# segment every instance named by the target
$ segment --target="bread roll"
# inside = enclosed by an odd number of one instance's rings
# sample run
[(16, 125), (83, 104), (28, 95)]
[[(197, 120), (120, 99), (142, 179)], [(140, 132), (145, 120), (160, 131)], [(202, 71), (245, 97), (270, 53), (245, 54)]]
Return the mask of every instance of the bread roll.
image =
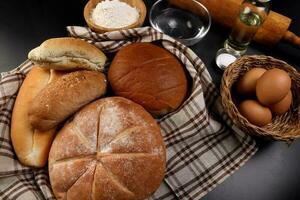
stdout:
[(28, 108), (31, 101), (49, 82), (53, 82), (57, 80), (63, 74), (51, 70), (43, 69), (35, 65), (28, 74), (25, 79), (20, 89), (15, 102), (12, 114), (11, 123), (11, 137), (13, 146), (17, 156), (20, 162), (25, 165), (36, 167), (42, 167), (46, 164), (48, 157), (49, 150), (55, 134), (55, 128), (45, 132), (39, 131), (33, 128), (30, 124), (28, 116)]
[(166, 50), (150, 43), (134, 43), (123, 48), (118, 52), (113, 60), (108, 73), (108, 79), (115, 94), (130, 99), (143, 106), (147, 110), (154, 115), (162, 115), (175, 110), (180, 106), (184, 99), (187, 91), (187, 79), (182, 65), (173, 55)]
[(101, 50), (83, 40), (69, 37), (64, 38), (57, 38), (49, 39), (44, 42), (38, 47), (34, 49), (29, 52), (28, 57), (33, 63), (40, 64), (44, 67), (48, 68), (52, 68), (58, 70), (70, 70), (83, 69), (101, 71), (103, 70), (106, 61), (106, 57)]
[(165, 148), (159, 127), (154, 119), (139, 105), (129, 100), (119, 97), (111, 97), (98, 100), (86, 106), (76, 114), (72, 121), (65, 125), (55, 139), (51, 148), (49, 156), (49, 173), (51, 185), (54, 193), (58, 200), (67, 199), (74, 199), (87, 200), (91, 199), (104, 200), (141, 200), (146, 198), (158, 188), (164, 176), (165, 167), (166, 163)]
[(92, 101), (98, 98), (104, 94), (106, 90), (106, 80), (105, 75), (99, 72), (91, 71), (75, 71), (77, 72), (72, 72), (62, 77), (55, 82), (51, 83), (44, 88), (32, 101), (28, 111), (29, 120), (33, 127), (40, 130), (45, 131), (53, 128), (73, 114), (83, 106)]

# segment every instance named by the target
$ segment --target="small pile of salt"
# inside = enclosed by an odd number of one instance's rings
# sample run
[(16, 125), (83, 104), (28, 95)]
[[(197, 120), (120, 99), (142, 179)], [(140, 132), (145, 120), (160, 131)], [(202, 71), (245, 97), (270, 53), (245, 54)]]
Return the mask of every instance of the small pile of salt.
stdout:
[(119, 0), (106, 0), (97, 4), (91, 15), (92, 20), (98, 25), (105, 28), (120, 28), (128, 26), (134, 23), (138, 20), (139, 16), (139, 14), (138, 10), (134, 7), (132, 7), (124, 2), (120, 2)]
[(219, 68), (224, 70), (225, 69), (232, 63), (236, 61), (240, 56), (241, 55), (236, 53), (232, 50), (227, 48), (223, 48), (219, 49), (216, 55), (216, 56), (215, 60), (217, 65)]
[(219, 67), (223, 69), (227, 67), (236, 60), (236, 56), (235, 58), (233, 55), (225, 53), (218, 55), (217, 60), (216, 58), (216, 62)]

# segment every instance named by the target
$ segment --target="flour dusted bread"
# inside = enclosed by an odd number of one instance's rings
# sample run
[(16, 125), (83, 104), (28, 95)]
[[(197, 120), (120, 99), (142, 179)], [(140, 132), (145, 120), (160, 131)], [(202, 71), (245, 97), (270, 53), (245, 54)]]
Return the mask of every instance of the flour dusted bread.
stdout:
[(106, 57), (101, 50), (83, 40), (70, 37), (63, 38), (55, 38), (49, 39), (45, 41), (39, 46), (29, 52), (28, 57), (31, 61), (37, 64), (41, 64), (43, 67), (50, 68), (58, 70), (72, 70), (83, 69), (101, 71), (103, 70), (106, 59)]
[(44, 131), (48, 130), (54, 127), (60, 123), (80, 109), (81, 107), (105, 94), (107, 85), (105, 75), (99, 72), (93, 71), (75, 71), (63, 76), (55, 82), (51, 83), (44, 88), (32, 101), (28, 110), (29, 120), (32, 126), (37, 129)]
[(34, 129), (31, 125), (29, 121), (28, 114), (28, 109), (31, 102), (34, 97), (44, 88), (51, 82), (55, 82), (57, 79), (63, 75), (63, 73), (56, 72), (53, 70), (43, 69), (38, 66), (33, 66), (33, 67), (26, 77), (18, 93), (14, 106), (11, 121), (11, 137), (13, 146), (17, 156), (20, 162), (25, 165), (36, 167), (42, 167), (46, 164), (48, 157), (49, 150), (55, 134), (55, 128), (44, 132)]
[(187, 79), (182, 65), (174, 56), (166, 50), (151, 43), (134, 43), (120, 49), (113, 60), (108, 73), (108, 79), (115, 94), (130, 99), (143, 106), (146, 110), (155, 115), (162, 115), (175, 110), (180, 106), (184, 99), (187, 91)]
[(158, 188), (164, 176), (166, 160), (165, 153), (165, 148), (158, 124), (141, 106), (129, 100), (119, 97), (111, 97), (98, 100), (86, 106), (75, 115), (72, 121), (66, 124), (58, 134), (54, 141), (49, 154), (49, 173), (51, 185), (54, 193), (58, 200), (71, 200), (75, 199), (86, 200), (92, 199), (103, 200), (141, 200), (146, 198)]

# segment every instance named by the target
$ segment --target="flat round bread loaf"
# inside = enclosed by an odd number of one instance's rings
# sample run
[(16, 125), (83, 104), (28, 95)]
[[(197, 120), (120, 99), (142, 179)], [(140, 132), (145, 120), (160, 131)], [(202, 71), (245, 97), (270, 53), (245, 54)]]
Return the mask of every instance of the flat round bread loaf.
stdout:
[(140, 200), (146, 198), (158, 188), (164, 176), (166, 160), (164, 143), (157, 122), (141, 106), (129, 100), (119, 97), (111, 97), (98, 100), (86, 106), (75, 115), (72, 121), (66, 124), (56, 137), (51, 148), (49, 158), (49, 172), (52, 189), (57, 199), (71, 200), (75, 199), (86, 200), (94, 199), (101, 200)]
[(114, 58), (108, 72), (108, 80), (115, 94), (129, 99), (143, 106), (148, 111), (156, 116), (164, 115), (177, 109), (182, 104), (187, 92), (187, 78), (185, 74), (183, 66), (175, 56), (166, 50), (160, 47), (150, 43), (134, 43), (120, 49)]

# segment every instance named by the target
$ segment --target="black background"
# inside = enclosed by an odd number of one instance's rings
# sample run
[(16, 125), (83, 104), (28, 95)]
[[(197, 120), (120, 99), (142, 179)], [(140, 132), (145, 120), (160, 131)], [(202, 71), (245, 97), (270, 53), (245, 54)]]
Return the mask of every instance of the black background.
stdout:
[[(28, 51), (37, 46), (46, 39), (53, 37), (59, 37), (68, 35), (65, 28), (68, 25), (85, 25), (83, 14), (83, 10), (86, 0), (8, 0), (4, 1), (0, 1), (0, 72), (7, 71), (16, 67), (26, 59)], [(257, 139), (259, 150), (256, 155), (241, 168), (224, 182), (203, 198), (203, 200), (300, 200), (300, 141), (296, 141), (290, 146), (280, 142), (268, 142)], [(217, 68), (214, 63), (214, 57), (217, 50), (228, 35), (229, 30), (222, 28), (215, 24), (213, 24), (209, 33), (204, 40), (192, 47), (192, 48), (205, 63), (215, 82), (218, 86), (223, 72)], [(283, 43), (279, 43), (274, 49), (266, 49), (253, 43), (247, 54), (264, 54), (273, 56), (284, 60), (295, 67), (300, 71), (300, 50)], [(294, 0), (272, 0), (272, 9), (293, 19), (290, 30), (300, 35), (300, 1)], [(145, 2), (149, 10), (154, 1), (148, 0)], [(148, 20), (144, 24), (149, 25)], [(223, 4), (223, 0), (218, 1)]]

